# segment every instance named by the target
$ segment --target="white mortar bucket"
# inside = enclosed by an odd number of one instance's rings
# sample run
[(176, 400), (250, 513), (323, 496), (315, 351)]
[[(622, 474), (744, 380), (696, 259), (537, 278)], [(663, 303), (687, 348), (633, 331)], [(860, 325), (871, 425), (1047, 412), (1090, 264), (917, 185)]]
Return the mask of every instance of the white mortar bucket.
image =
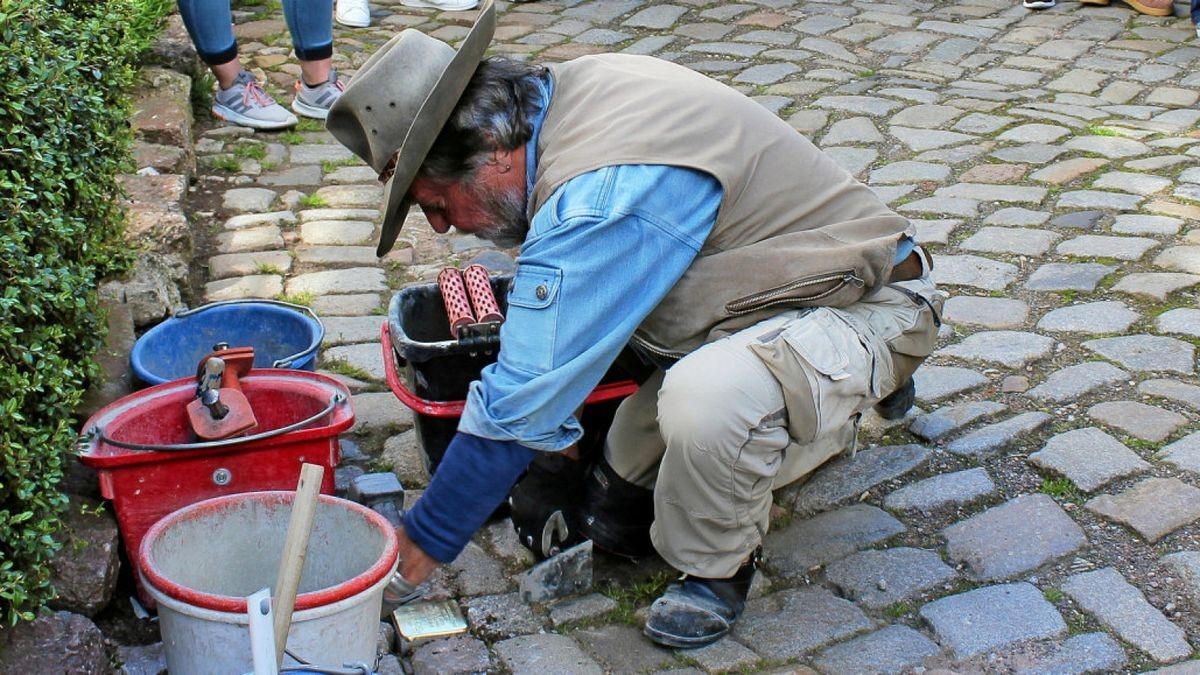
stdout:
[[(230, 675), (253, 671), (246, 596), (275, 585), (294, 496), (293, 492), (252, 492), (215, 498), (193, 504), (164, 517), (149, 530), (140, 546), (138, 563), (149, 591), (158, 604), (161, 630), (169, 672), (173, 675)], [(288, 651), (310, 663), (336, 667), (355, 662), (373, 665), (383, 591), (398, 565), (398, 541), (392, 526), (379, 514), (353, 502), (320, 495), (287, 642)], [(289, 656), (284, 667), (300, 665)]]

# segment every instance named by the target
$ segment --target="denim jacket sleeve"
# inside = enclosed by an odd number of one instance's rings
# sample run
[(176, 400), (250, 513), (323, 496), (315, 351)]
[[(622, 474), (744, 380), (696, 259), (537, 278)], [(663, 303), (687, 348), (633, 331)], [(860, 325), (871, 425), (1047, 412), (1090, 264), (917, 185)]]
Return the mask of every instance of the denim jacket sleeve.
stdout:
[(596, 385), (640, 322), (659, 302), (689, 266), (713, 227), (723, 192), (711, 175), (685, 168), (654, 165), (623, 165), (599, 169), (568, 181), (537, 211), (519, 255), (514, 283), (509, 296), (498, 361), (484, 369), (480, 379), (472, 384), (459, 430), (484, 438), (517, 442), (536, 450), (558, 451), (577, 441), (582, 431), (572, 413)]

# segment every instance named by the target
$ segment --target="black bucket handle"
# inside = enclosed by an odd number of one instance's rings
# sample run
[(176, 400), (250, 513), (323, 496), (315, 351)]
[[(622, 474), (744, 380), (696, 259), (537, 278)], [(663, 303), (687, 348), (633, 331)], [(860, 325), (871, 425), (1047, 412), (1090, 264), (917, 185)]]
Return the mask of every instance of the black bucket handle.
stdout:
[(194, 443), (172, 444), (143, 444), (117, 440), (106, 436), (99, 424), (81, 434), (80, 445), (86, 445), (102, 442), (125, 449), (150, 451), (187, 451), (219, 448), (258, 441), (276, 437), (302, 428), (333, 412), (338, 406), (346, 403), (347, 399), (341, 392), (335, 392), (331, 397), (329, 403), (324, 409), (305, 419), (283, 427), (253, 435)]
[(325, 327), (320, 319), (312, 309), (303, 305), (270, 299), (242, 298), (209, 303), (193, 309), (181, 309), (173, 314), (173, 318), (184, 318), (215, 307), (239, 304), (271, 304), (301, 311), (305, 313), (316, 322), (318, 329), (317, 339), (308, 347), (300, 352), (274, 361), (272, 365), (273, 368), (288, 368), (295, 362), (315, 352), (323, 341), (325, 336)]

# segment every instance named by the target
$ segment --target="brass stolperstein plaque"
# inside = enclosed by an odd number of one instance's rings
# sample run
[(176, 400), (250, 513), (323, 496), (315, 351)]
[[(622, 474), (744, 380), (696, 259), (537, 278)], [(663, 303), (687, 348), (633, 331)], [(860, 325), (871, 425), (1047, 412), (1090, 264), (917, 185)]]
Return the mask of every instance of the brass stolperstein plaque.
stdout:
[(415, 641), (433, 638), (444, 637), (465, 633), (468, 627), (457, 602), (453, 599), (449, 600), (411, 603), (397, 608), (392, 614), (394, 625), (401, 636), (410, 641)]

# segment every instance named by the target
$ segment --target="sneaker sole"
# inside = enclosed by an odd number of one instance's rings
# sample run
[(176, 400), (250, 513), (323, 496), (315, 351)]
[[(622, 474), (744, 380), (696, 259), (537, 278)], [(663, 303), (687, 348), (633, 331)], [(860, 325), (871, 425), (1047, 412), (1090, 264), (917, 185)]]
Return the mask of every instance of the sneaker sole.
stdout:
[(216, 103), (211, 110), (212, 115), (218, 119), (238, 125), (261, 130), (277, 130), (289, 128), (296, 125), (298, 121), (295, 117), (281, 122), (272, 122), (253, 118), (242, 115), (231, 109)]
[(354, 28), (364, 28), (370, 26), (370, 19), (364, 22), (358, 22), (350, 21), (335, 15), (336, 22), (342, 26)]
[(296, 113), (309, 118), (323, 120), (327, 120), (328, 109), (308, 105), (302, 102), (298, 99), (294, 99), (291, 107)]
[(467, 0), (460, 2), (446, 2), (441, 4), (437, 4), (423, 0), (400, 0), (401, 5), (409, 7), (427, 9), (437, 9), (445, 11), (464, 11), (476, 8), (479, 4), (478, 0)]

